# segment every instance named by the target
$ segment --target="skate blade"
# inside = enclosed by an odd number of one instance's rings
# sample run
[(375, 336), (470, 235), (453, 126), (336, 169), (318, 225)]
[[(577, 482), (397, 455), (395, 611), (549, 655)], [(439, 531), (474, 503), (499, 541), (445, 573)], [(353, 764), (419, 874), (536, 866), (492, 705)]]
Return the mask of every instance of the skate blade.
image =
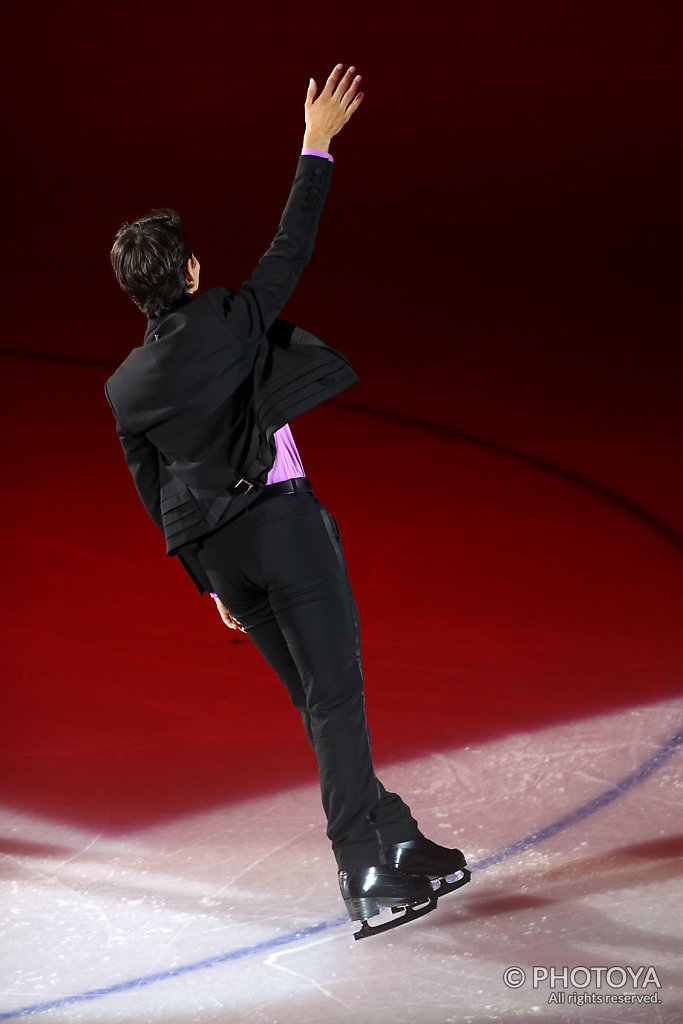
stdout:
[(390, 908), (393, 915), (401, 915), (376, 925), (370, 925), (367, 919), (363, 921), (360, 929), (354, 933), (354, 939), (358, 940), (388, 931), (424, 916), (434, 910), (437, 905), (437, 896), (428, 897), (426, 902), (422, 904)]

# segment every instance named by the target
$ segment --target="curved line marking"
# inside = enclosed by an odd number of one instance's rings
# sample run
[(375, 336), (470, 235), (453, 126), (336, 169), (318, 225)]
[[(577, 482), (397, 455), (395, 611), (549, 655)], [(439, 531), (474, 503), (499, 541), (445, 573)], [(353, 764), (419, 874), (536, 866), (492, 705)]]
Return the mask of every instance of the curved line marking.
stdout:
[[(70, 996), (0, 1014), (0, 1020), (9, 1020), (96, 999), (178, 977), (186, 974), (208, 969), (293, 943), (311, 936), (340, 926), (349, 921), (346, 914), (305, 929), (174, 968)], [(470, 866), (473, 872), (485, 870), (550, 838), (593, 815), (645, 781), (674, 756), (683, 744), (683, 728), (632, 772), (593, 799), (541, 829), (528, 835)]]
[[(581, 487), (639, 519), (669, 542), (678, 551), (683, 551), (683, 535), (671, 525), (637, 503), (602, 485), (558, 464), (489, 439), (472, 435), (460, 430), (399, 413), (357, 404), (347, 399), (336, 398), (330, 401), (331, 405), (363, 414), (391, 420), (404, 425), (439, 434), (510, 457)], [(68, 363), (90, 366), (102, 366), (115, 369), (118, 364), (110, 359), (31, 351), (24, 351), (0, 347), (0, 355), (21, 359), (30, 359)]]
[(683, 535), (671, 525), (638, 503), (599, 483), (549, 460), (486, 438), (479, 437), (460, 430), (406, 415), (356, 404), (346, 399), (335, 399), (330, 404), (348, 410), (379, 418), (388, 419), (406, 426), (437, 434), (508, 457), (546, 473), (556, 476), (587, 491), (638, 519), (661, 536), (679, 552), (683, 551)]

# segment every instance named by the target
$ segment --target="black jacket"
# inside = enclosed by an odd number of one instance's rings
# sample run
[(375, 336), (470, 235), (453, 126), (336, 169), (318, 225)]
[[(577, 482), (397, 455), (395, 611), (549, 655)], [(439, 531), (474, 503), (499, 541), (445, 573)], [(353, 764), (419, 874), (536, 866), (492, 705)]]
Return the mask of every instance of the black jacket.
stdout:
[(144, 507), (165, 536), (167, 555), (177, 554), (201, 592), (207, 587), (192, 544), (244, 510), (262, 491), (276, 454), (272, 434), (287, 422), (358, 381), (346, 358), (312, 335), (277, 318), (311, 255), (331, 175), (332, 163), (319, 157), (300, 157), (292, 189), (274, 242), (238, 293), (218, 287), (196, 296), (169, 315), (149, 321), (143, 345), (133, 350), (104, 386), (128, 465)]

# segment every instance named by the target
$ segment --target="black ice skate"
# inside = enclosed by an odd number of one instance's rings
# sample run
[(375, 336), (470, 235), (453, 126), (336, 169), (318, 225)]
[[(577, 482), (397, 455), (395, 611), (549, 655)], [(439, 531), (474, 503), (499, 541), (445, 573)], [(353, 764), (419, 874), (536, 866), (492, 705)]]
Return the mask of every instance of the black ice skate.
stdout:
[[(380, 914), (380, 907), (388, 907), (397, 912), (411, 908), (417, 904), (426, 904), (427, 909), (421, 912), (427, 913), (433, 897), (432, 883), (427, 877), (399, 871), (391, 865), (379, 865), (360, 869), (340, 870), (338, 875), (341, 894), (351, 921), (363, 921), (362, 929), (353, 936), (357, 939), (380, 930), (386, 930), (386, 926), (379, 926), (368, 931), (367, 919)], [(390, 922), (388, 926), (393, 927), (403, 921), (403, 917), (395, 922)]]
[[(383, 866), (351, 873), (355, 876), (349, 888), (348, 880), (343, 887), (340, 871), (340, 885), (351, 920), (362, 920), (362, 926), (354, 935), (355, 940), (390, 930), (417, 919), (436, 909), (439, 898), (467, 884), (471, 877), (461, 850), (444, 848), (421, 836), (415, 839), (389, 846), (382, 851)], [(422, 885), (412, 893), (412, 897), (401, 899), (399, 893), (402, 887), (396, 882), (395, 872), (415, 881), (429, 880), (429, 891)], [(368, 872), (375, 872), (376, 886), (371, 885), (372, 893), (369, 900), (361, 895), (355, 898), (344, 895), (346, 891), (359, 890), (369, 881)], [(379, 906), (387, 906), (400, 917), (372, 926), (368, 922), (368, 918), (379, 914)], [(389, 899), (385, 895), (383, 881), (391, 879)]]
[[(392, 864), (351, 871), (340, 871), (338, 881), (350, 920), (362, 922), (361, 928), (353, 934), (356, 940), (391, 930), (425, 915), (435, 909), (440, 897), (466, 884), (470, 878), (470, 872), (464, 867), (465, 861), (461, 854), (462, 865), (454, 870), (446, 870), (453, 867), (453, 859), (441, 863), (442, 872), (437, 866), (431, 879), (426, 874), (408, 873), (403, 865), (400, 871)], [(372, 926), (368, 923), (368, 919), (380, 913), (380, 907), (389, 907), (393, 914), (402, 916)], [(436, 848), (446, 854), (460, 853)], [(397, 844), (403, 848), (409, 844)]]

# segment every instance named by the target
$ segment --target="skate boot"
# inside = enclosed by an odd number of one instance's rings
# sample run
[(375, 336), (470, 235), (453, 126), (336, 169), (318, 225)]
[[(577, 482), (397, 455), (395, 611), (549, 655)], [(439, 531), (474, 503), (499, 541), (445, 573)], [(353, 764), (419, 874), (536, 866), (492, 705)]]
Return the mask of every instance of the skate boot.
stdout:
[(425, 875), (431, 879), (441, 878), (462, 871), (466, 866), (466, 859), (460, 850), (442, 847), (422, 836), (417, 838), (385, 847), (381, 858), (384, 863), (404, 872)]

